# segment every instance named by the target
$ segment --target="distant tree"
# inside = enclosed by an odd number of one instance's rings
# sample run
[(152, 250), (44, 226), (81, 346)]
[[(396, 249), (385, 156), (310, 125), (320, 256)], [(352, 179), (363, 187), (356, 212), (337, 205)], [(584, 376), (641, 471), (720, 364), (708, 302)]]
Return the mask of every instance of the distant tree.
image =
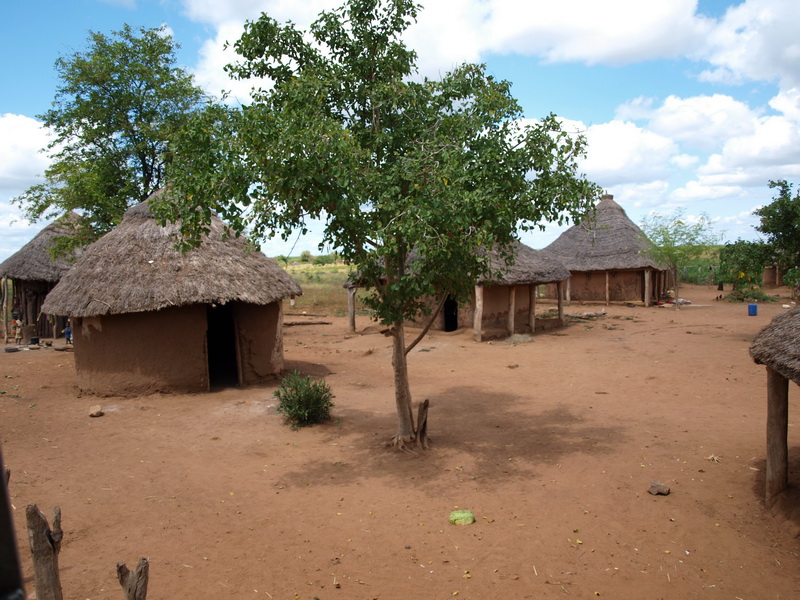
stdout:
[(518, 228), (531, 229), (546, 221), (564, 222), (589, 210), (598, 194), (597, 188), (577, 173), (576, 161), (585, 153), (584, 137), (564, 132), (553, 114), (532, 125), (522, 125), (522, 110), (510, 94), (510, 84), (487, 75), (482, 65), (462, 65), (438, 80), (414, 78), (416, 55), (402, 43), (402, 34), (416, 17), (419, 7), (410, 0), (350, 0), (340, 9), (321, 13), (307, 34), (264, 15), (245, 26), (245, 32), (233, 47), (244, 60), (227, 68), (236, 78), (267, 77), (274, 83), (256, 91), (253, 104), (238, 111), (206, 113), (200, 126), (176, 148), (178, 161), (171, 173), (173, 186), (161, 215), (182, 220), (189, 245), (197, 242), (213, 209), (236, 229), (261, 238), (305, 228), (307, 217), (325, 221), (323, 244), (338, 249), (345, 260), (354, 266), (371, 292), (365, 301), (391, 336), (398, 429), (393, 441), (400, 446), (414, 441), (424, 446), (424, 423), (414, 424), (406, 355), (421, 338), (405, 343), (405, 321), (430, 315), (422, 335), (431, 324), (429, 298), (468, 297), (476, 281), (490, 274), (484, 250), (496, 247), (509, 261)]
[(771, 248), (774, 260), (782, 270), (787, 270), (800, 265), (800, 189), (792, 195), (793, 185), (784, 180), (770, 181), (769, 186), (778, 192), (771, 203), (754, 211), (754, 214), (760, 217), (760, 224), (754, 228), (765, 236), (765, 242)]
[(193, 83), (192, 76), (176, 66), (176, 45), (163, 27), (136, 31), (126, 24), (121, 31), (114, 32), (110, 36), (90, 31), (87, 50), (58, 58), (54, 65), (60, 81), (51, 109), (38, 117), (54, 134), (53, 140), (47, 147), (55, 159), (45, 173), (45, 181), (30, 188), (14, 200), (31, 220), (47, 219), (75, 209), (83, 215), (82, 228), (72, 240), (61, 240), (63, 251), (89, 242), (118, 224), (127, 208), (145, 199), (154, 191), (164, 185), (165, 167), (170, 160), (169, 141), (186, 122), (189, 115), (204, 105), (207, 99)]
[[(678, 269), (695, 259), (710, 253), (719, 240), (719, 236), (713, 233), (711, 222), (707, 215), (702, 215), (694, 220), (687, 219), (682, 210), (677, 210), (671, 216), (666, 216), (655, 213), (644, 219), (641, 225), (643, 232), (651, 244), (648, 251), (650, 257), (668, 267), (674, 276), (676, 300), (679, 296), (679, 278)], [(676, 302), (676, 308), (680, 307)]]
[(311, 252), (307, 250), (300, 253), (300, 262), (306, 263), (311, 262), (312, 258), (313, 258)]
[(772, 260), (772, 250), (768, 245), (762, 242), (740, 240), (726, 244), (719, 250), (720, 264), (719, 274), (722, 281), (731, 283), (734, 290), (740, 293), (749, 292), (754, 289), (762, 287), (762, 273), (765, 265)]

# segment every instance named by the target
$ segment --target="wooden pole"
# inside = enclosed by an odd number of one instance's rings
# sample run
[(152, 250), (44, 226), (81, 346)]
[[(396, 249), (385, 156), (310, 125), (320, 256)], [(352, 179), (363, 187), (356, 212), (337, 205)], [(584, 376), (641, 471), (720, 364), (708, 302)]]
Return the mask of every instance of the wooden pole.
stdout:
[[(566, 291), (566, 298), (565, 298), (567, 302), (571, 302), (571, 277), (567, 280)], [(561, 298), (561, 288), (560, 284), (557, 284), (558, 293), (559, 301)]]
[(610, 275), (608, 270), (606, 270), (605, 273), (605, 297), (606, 305), (609, 305), (610, 301)]
[(2, 285), (2, 321), (3, 327), (4, 343), (8, 343), (8, 277), (3, 277), (0, 281)]
[(528, 321), (530, 328), (532, 336), (535, 332), (535, 319), (536, 297), (536, 291), (537, 287), (534, 283), (529, 286), (529, 308)]
[(644, 269), (644, 297), (643, 299), (645, 308), (650, 306), (651, 296), (650, 290), (651, 282), (651, 271), (648, 269)]
[(10, 473), (4, 466), (1, 447), (0, 449), (0, 598), (17, 598), (21, 600), (25, 598), (22, 575), (12, 516), (12, 507), (7, 490)]
[(475, 341), (480, 342), (482, 341), (482, 326), (483, 304), (483, 288), (480, 284), (475, 286), (475, 306), (473, 320), (473, 334)]
[(347, 289), (348, 297), (348, 331), (351, 333), (355, 333), (355, 299), (357, 288), (355, 287), (351, 287)]
[(514, 334), (515, 330), (516, 297), (516, 286), (511, 285), (513, 286), (509, 286), (508, 306), (508, 310), (507, 329), (510, 336)]
[(780, 493), (788, 489), (788, 393), (789, 383), (787, 379), (771, 368), (767, 366), (767, 393), (768, 397), (767, 420), (766, 492), (766, 500), (767, 506), (771, 505)]
[(63, 535), (61, 528), (61, 509), (57, 505), (54, 509), (52, 531), (49, 526), (46, 518), (35, 504), (27, 505), (26, 512), (28, 534), (34, 571), (34, 580), (37, 600), (63, 600), (58, 564), (58, 556)]
[(149, 562), (147, 558), (140, 558), (137, 566), (134, 571), (130, 571), (127, 567), (124, 562), (117, 563), (117, 577), (124, 593), (124, 600), (146, 600), (149, 577)]
[[(560, 325), (563, 327), (566, 324), (565, 319), (563, 303), (562, 296), (562, 286), (563, 282), (557, 282), (558, 311)], [(569, 286), (569, 280), (567, 280), (567, 286)]]

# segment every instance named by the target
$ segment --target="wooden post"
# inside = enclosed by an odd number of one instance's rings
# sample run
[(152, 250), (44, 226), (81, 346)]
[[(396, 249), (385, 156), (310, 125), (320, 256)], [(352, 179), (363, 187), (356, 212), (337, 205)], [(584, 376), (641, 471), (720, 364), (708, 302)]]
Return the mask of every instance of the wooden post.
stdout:
[[(562, 298), (562, 286), (563, 282), (557, 282), (558, 309), (559, 321), (562, 327), (566, 325), (565, 319), (563, 303)], [(567, 280), (567, 284), (569, 287), (569, 280)]]
[(644, 297), (643, 299), (645, 308), (650, 306), (651, 296), (650, 290), (651, 282), (651, 273), (650, 269), (644, 269)]
[(536, 291), (537, 287), (534, 283), (529, 286), (529, 308), (528, 321), (532, 335), (535, 334), (535, 319), (536, 297)]
[[(567, 302), (571, 302), (571, 276), (567, 281), (566, 290), (566, 294), (565, 299)], [(559, 300), (561, 300), (561, 288), (560, 284), (557, 284), (558, 296)]]
[(605, 295), (606, 305), (608, 306), (610, 302), (610, 274), (608, 270), (606, 270), (605, 273)]
[(516, 286), (511, 285), (513, 286), (509, 286), (508, 307), (507, 329), (510, 336), (514, 334), (515, 330), (516, 297)]
[(134, 571), (130, 571), (127, 567), (124, 562), (117, 563), (117, 576), (124, 593), (124, 600), (145, 600), (147, 595), (147, 589), (149, 578), (149, 562), (147, 558), (140, 558), (137, 566)]
[(475, 341), (480, 342), (482, 341), (482, 325), (483, 303), (483, 287), (479, 284), (475, 286), (475, 303), (473, 323), (473, 334)]
[(8, 323), (7, 319), (8, 315), (8, 302), (7, 298), (8, 294), (8, 278), (2, 277), (0, 280), (2, 287), (2, 318), (4, 342), (6, 345), (8, 342)]
[(12, 506), (7, 492), (10, 475), (10, 471), (4, 467), (2, 451), (0, 447), (0, 598), (17, 598), (21, 600), (25, 598), (22, 575), (12, 516)]
[(355, 299), (357, 288), (355, 287), (351, 287), (347, 289), (348, 297), (348, 331), (351, 333), (355, 333)]
[(787, 379), (771, 368), (767, 366), (767, 446), (766, 469), (766, 502), (767, 506), (771, 505), (780, 493), (788, 489), (788, 393), (789, 383)]
[(26, 511), (28, 534), (32, 557), (36, 595), (37, 600), (63, 600), (58, 564), (58, 556), (63, 535), (61, 528), (61, 509), (57, 505), (54, 509), (52, 526), (51, 530), (45, 517), (35, 504), (27, 505)]

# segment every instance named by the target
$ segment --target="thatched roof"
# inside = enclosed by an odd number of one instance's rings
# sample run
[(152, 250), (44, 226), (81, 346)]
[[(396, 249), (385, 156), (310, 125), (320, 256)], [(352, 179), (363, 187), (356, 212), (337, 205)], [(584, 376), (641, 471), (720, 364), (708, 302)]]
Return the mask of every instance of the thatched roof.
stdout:
[(766, 365), (786, 378), (791, 380), (800, 385), (800, 305), (789, 311), (779, 315), (755, 337), (749, 351), (751, 356), (756, 363)]
[(613, 200), (613, 196), (605, 195), (596, 208), (596, 217), (594, 222), (583, 222), (568, 229), (545, 249), (563, 262), (570, 271), (597, 271), (653, 268), (661, 270), (667, 269), (646, 254), (649, 243), (640, 228), (629, 219), (623, 208)]
[(302, 292), (298, 284), (273, 260), (266, 257), (242, 239), (233, 236), (223, 239), (225, 225), (220, 219), (212, 216), (211, 229), (200, 247), (183, 254), (174, 248), (179, 228), (175, 223), (162, 228), (152, 216), (147, 201), (127, 210), (120, 225), (86, 248), (82, 256), (49, 294), (42, 309), (45, 313), (78, 317), (151, 311), (177, 306), (237, 301), (265, 305)]
[(0, 277), (9, 277), (15, 280), (57, 282), (73, 264), (68, 257), (53, 258), (50, 253), (54, 238), (74, 235), (73, 230), (82, 217), (70, 211), (43, 229), (29, 242), (18, 251), (0, 264)]
[(508, 266), (495, 250), (490, 252), (490, 261), (492, 270), (498, 270), (501, 274), (500, 279), (495, 281), (481, 281), (485, 284), (491, 283), (505, 285), (535, 285), (563, 281), (570, 277), (570, 272), (562, 261), (546, 250), (535, 250), (517, 241), (514, 253), (514, 263)]
[[(563, 281), (570, 277), (569, 271), (560, 260), (545, 250), (535, 250), (517, 241), (514, 247), (514, 262), (509, 266), (496, 250), (489, 251), (490, 266), (491, 270), (501, 273), (499, 279), (494, 280), (486, 279), (479, 281), (483, 284), (516, 285), (542, 284)], [(357, 272), (344, 283), (345, 288), (361, 287)], [(407, 262), (408, 263), (415, 261), (416, 255), (412, 253)]]

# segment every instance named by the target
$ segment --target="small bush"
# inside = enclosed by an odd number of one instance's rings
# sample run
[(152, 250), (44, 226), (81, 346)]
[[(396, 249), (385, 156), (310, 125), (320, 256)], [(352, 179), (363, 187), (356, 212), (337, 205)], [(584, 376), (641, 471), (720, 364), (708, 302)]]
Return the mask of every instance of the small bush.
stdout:
[(725, 296), (725, 300), (729, 302), (776, 302), (778, 299), (767, 294), (757, 287), (753, 287), (751, 288), (735, 289)]
[(279, 387), (274, 393), (279, 402), (277, 409), (292, 426), (301, 427), (319, 423), (330, 419), (330, 412), (334, 405), (332, 401), (333, 395), (329, 387), (324, 380), (315, 381), (309, 376), (302, 376), (298, 371), (294, 371), (283, 379)]

